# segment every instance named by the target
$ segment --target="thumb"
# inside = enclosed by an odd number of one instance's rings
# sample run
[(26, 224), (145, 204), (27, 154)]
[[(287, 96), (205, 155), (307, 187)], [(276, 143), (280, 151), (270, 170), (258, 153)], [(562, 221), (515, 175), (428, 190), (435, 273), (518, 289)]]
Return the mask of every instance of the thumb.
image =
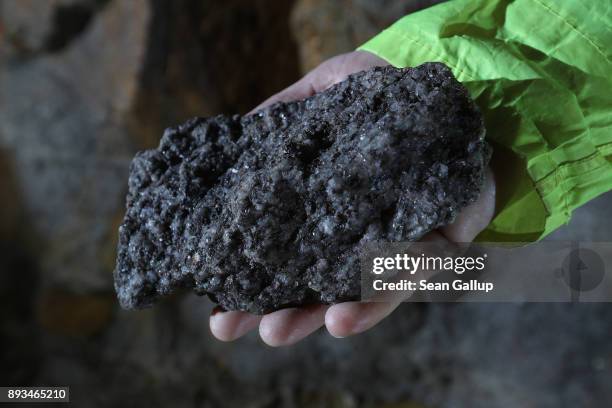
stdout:
[(478, 234), (486, 228), (493, 217), (495, 209), (495, 198), (496, 188), (493, 174), (490, 168), (486, 168), (485, 179), (483, 188), (479, 197), (476, 201), (465, 208), (461, 211), (454, 222), (441, 228), (440, 231), (446, 238), (452, 242), (470, 242), (474, 240)]
[(249, 113), (250, 114), (277, 102), (286, 102), (303, 99), (322, 91), (343, 80), (350, 74), (377, 66), (389, 65), (387, 62), (371, 53), (363, 51), (356, 51), (349, 53), (339, 55), (325, 61), (311, 71), (298, 81), (287, 88), (268, 98)]

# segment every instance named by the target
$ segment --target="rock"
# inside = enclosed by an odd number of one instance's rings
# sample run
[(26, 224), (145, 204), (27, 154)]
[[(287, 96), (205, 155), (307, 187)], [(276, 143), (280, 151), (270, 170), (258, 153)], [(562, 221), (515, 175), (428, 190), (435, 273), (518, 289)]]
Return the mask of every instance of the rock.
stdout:
[(359, 248), (368, 241), (415, 241), (429, 231), (452, 221), (459, 210), (476, 199), (482, 185), (488, 153), (481, 116), (465, 90), (442, 63), (429, 63), (413, 69), (377, 68), (354, 75), (326, 91), (302, 101), (276, 104), (251, 116), (219, 116), (209, 119), (196, 119), (166, 131), (158, 149), (139, 153), (131, 165), (126, 217), (121, 227), (115, 286), (123, 308), (149, 307), (157, 297), (184, 287), (194, 287), (199, 294), (207, 294), (225, 309), (263, 313), (286, 307), (311, 303), (330, 303), (359, 299)]
[(111, 272), (115, 266), (117, 226), (123, 215), (126, 185), (117, 181), (127, 178), (129, 164), (136, 151), (157, 145), (160, 134), (168, 124), (179, 123), (196, 114), (213, 115), (223, 110), (235, 112), (248, 110), (298, 77), (297, 57), (287, 21), (292, 1), (271, 9), (267, 0), (229, 2), (122, 0), (0, 0), (0, 153), (6, 152), (22, 201), (14, 204), (21, 206), (38, 238), (33, 256), (40, 265), (42, 286), (64, 287), (77, 293), (112, 290)]

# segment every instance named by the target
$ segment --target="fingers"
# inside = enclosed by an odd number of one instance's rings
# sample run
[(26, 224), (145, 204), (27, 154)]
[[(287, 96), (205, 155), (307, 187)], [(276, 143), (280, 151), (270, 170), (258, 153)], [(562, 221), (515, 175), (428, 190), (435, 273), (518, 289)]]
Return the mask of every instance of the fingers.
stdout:
[(210, 329), (214, 337), (222, 341), (232, 341), (238, 339), (259, 326), (260, 336), (265, 343), (274, 347), (290, 345), (302, 339), (323, 326), (325, 319), (325, 314), (329, 306), (325, 305), (313, 305), (309, 307), (284, 309), (262, 316), (253, 315), (247, 312), (233, 311), (223, 312), (214, 310), (210, 317)]
[(209, 321), (210, 329), (213, 336), (222, 341), (233, 341), (244, 335), (257, 327), (262, 319), (262, 316), (253, 315), (249, 313), (237, 311), (221, 311), (216, 307), (211, 314)]
[(362, 51), (356, 51), (350, 53), (339, 55), (324, 62), (304, 76), (304, 77), (292, 85), (280, 92), (270, 97), (251, 111), (250, 114), (277, 102), (286, 102), (303, 99), (322, 91), (343, 80), (350, 74), (371, 68), (371, 67), (389, 65), (386, 61), (368, 52)]
[(325, 316), (325, 324), (330, 334), (335, 337), (341, 338), (360, 333), (365, 331), (373, 327), (390, 314), (400, 303), (399, 299), (391, 302), (375, 302), (371, 303), (349, 302), (337, 304), (330, 307)]
[(487, 168), (483, 189), (478, 199), (473, 203), (461, 211), (453, 223), (439, 229), (445, 237), (452, 242), (472, 242), (478, 234), (487, 227), (493, 217), (495, 209), (495, 184), (493, 174), (491, 170)]
[(306, 337), (324, 325), (333, 337), (345, 337), (368, 330), (385, 318), (399, 305), (400, 300), (390, 302), (363, 303), (355, 302), (347, 302), (331, 306), (323, 305), (315, 305), (302, 308), (283, 309), (264, 316), (258, 316), (239, 311), (219, 312), (210, 316), (210, 328), (213, 336), (222, 341), (232, 341), (241, 337), (254, 329), (259, 325), (259, 333), (261, 338), (266, 344), (275, 347), (292, 345)]
[(308, 307), (284, 309), (265, 315), (261, 321), (259, 328), (259, 333), (262, 340), (267, 344), (274, 347), (291, 345), (301, 340), (323, 326), (326, 312), (329, 306), (325, 305), (313, 305)]

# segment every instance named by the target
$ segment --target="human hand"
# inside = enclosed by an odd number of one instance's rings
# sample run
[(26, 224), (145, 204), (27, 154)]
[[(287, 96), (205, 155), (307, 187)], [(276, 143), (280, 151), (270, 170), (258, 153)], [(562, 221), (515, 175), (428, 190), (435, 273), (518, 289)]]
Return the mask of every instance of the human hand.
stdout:
[[(402, 299), (396, 299), (388, 302), (374, 302), (368, 303), (348, 302), (331, 305), (312, 305), (304, 307), (283, 309), (261, 316), (239, 311), (225, 311), (215, 308), (211, 314), (209, 323), (212, 334), (218, 339), (224, 341), (232, 341), (259, 327), (259, 335), (265, 343), (271, 346), (280, 346), (293, 344), (325, 325), (330, 334), (336, 337), (344, 337), (360, 333), (371, 328), (387, 316), (401, 303)], [(377, 66), (389, 65), (387, 62), (368, 52), (357, 51), (334, 57), (324, 62), (297, 82), (269, 98), (257, 107), (252, 112), (279, 101), (284, 102), (306, 98), (324, 90), (345, 79), (348, 75)], [(489, 223), (494, 213), (495, 195), (495, 184), (490, 170), (488, 170), (484, 186), (478, 200), (463, 210), (458, 216), (454, 223), (431, 232), (423, 237), (423, 241), (471, 242)]]

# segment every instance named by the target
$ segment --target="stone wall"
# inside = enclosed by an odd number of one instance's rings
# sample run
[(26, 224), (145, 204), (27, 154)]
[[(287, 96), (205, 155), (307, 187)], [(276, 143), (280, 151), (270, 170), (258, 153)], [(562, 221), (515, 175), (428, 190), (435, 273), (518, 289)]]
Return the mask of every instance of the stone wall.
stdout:
[(294, 348), (275, 350), (266, 348), (254, 334), (231, 345), (213, 341), (206, 326), (211, 303), (194, 295), (172, 297), (149, 311), (126, 312), (119, 309), (111, 286), (117, 231), (123, 210), (129, 160), (137, 150), (156, 145), (163, 129), (192, 116), (247, 111), (329, 56), (352, 49), (402, 15), (432, 2), (403, 0), (224, 0), (0, 0), (0, 271), (0, 385), (70, 385), (72, 400), (80, 407), (130, 406), (167, 407), (385, 406), (516, 407), (601, 406), (612, 399), (610, 387), (612, 309), (604, 305), (405, 305), (376, 329), (355, 338), (338, 340), (321, 331)]

